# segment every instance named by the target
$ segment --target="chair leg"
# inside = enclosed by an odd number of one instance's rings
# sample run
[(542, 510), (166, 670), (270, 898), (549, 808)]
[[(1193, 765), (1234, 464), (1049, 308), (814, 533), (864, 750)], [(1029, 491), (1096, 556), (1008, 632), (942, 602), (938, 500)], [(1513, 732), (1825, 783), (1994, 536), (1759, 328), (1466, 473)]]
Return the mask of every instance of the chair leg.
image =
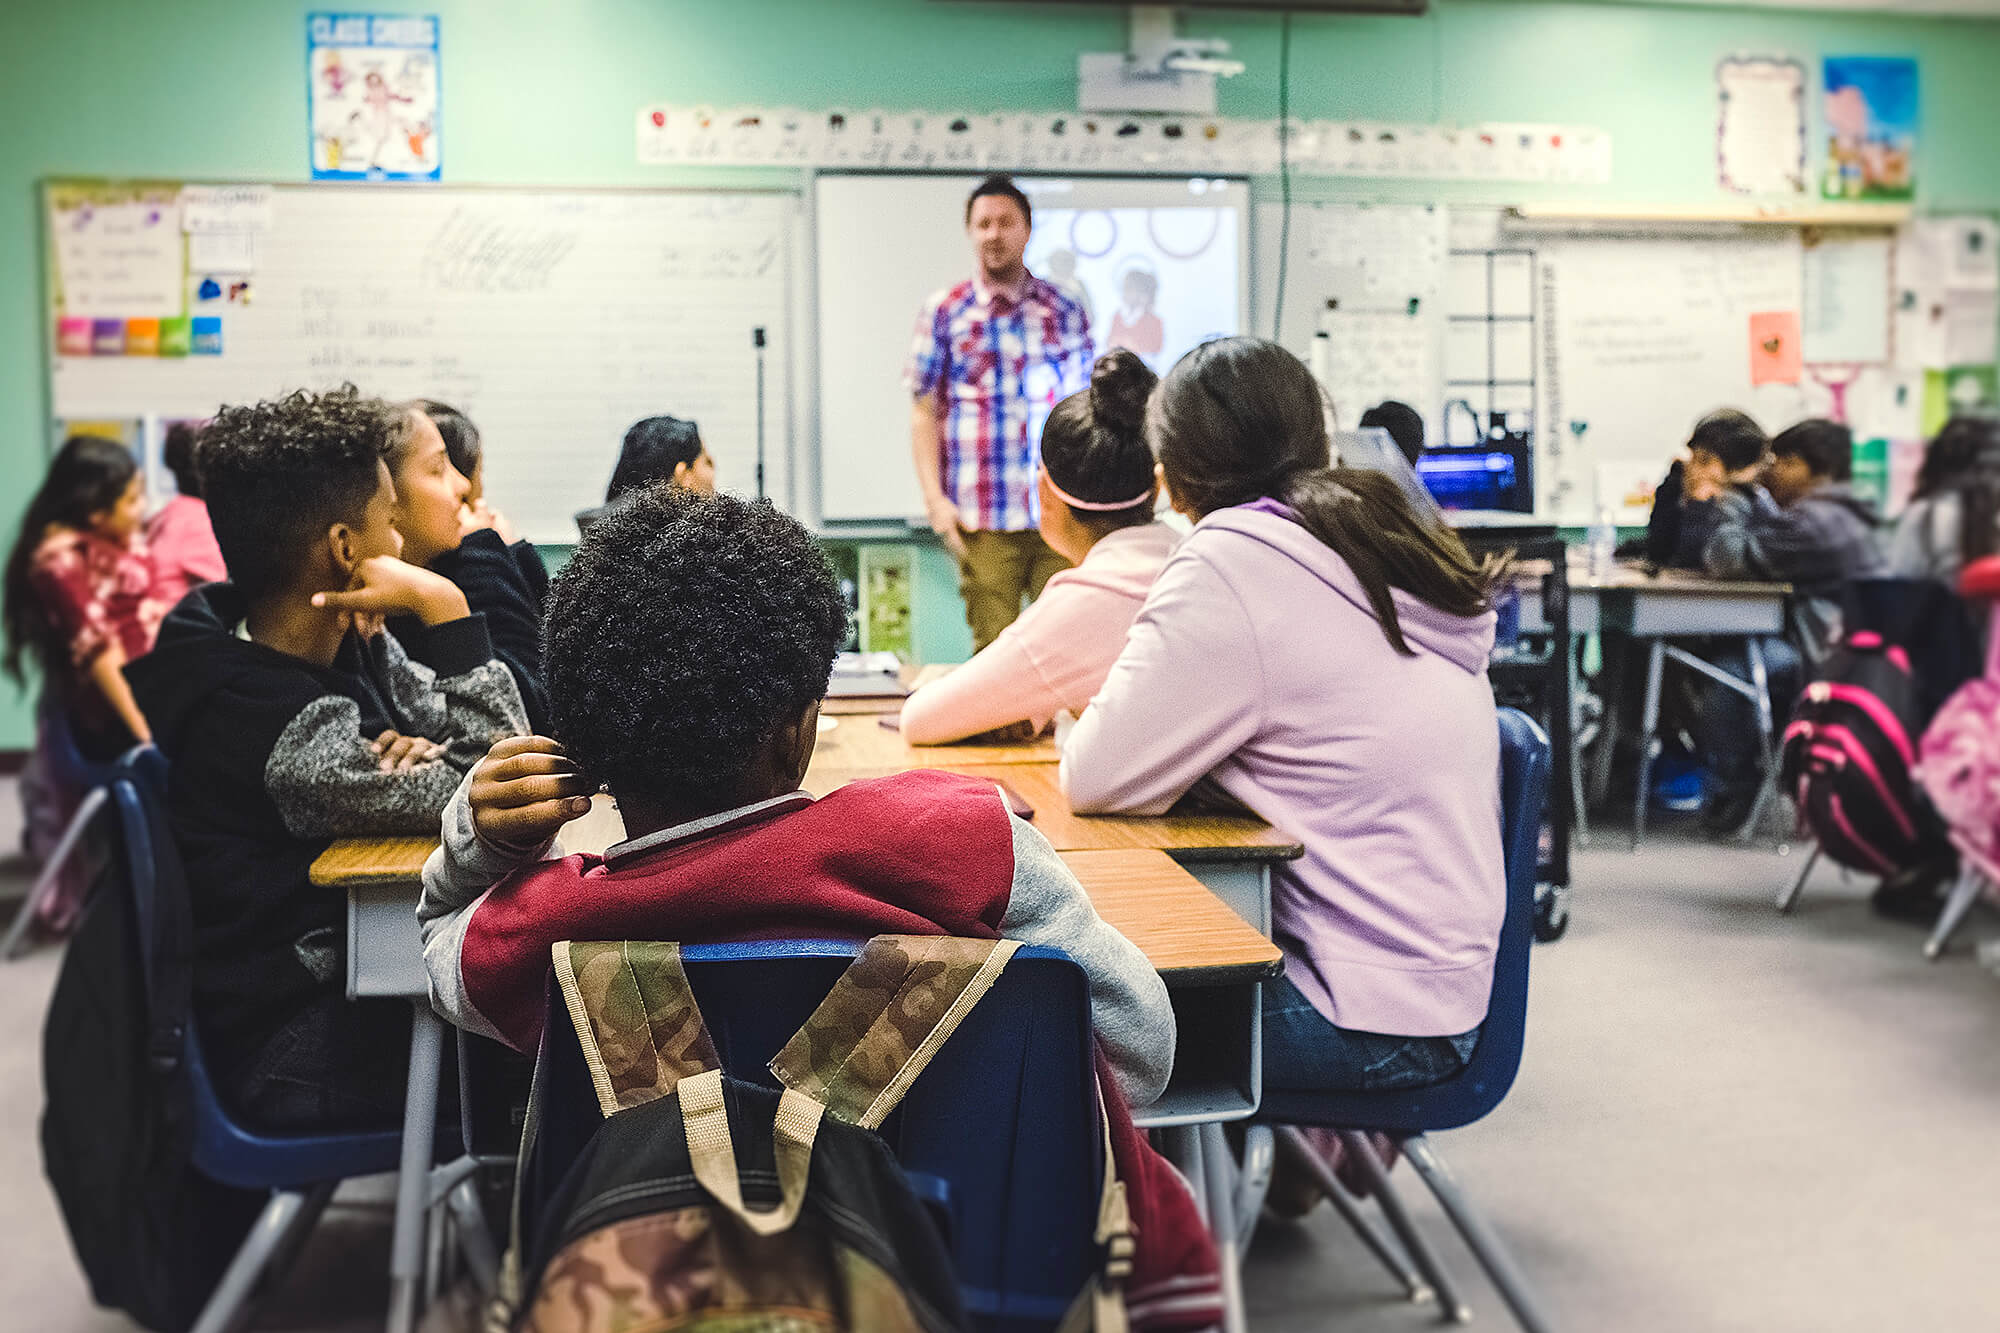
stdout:
[(499, 1259), (495, 1243), (486, 1224), (474, 1183), (468, 1180), (459, 1184), (447, 1197), (447, 1206), (456, 1223), (458, 1247), (483, 1297), (490, 1297), (497, 1291)]
[(1246, 1245), (1269, 1191), (1276, 1152), (1276, 1137), (1272, 1126), (1252, 1125), (1245, 1130), (1233, 1209)]
[(1420, 1134), (1404, 1141), (1403, 1148), (1413, 1167), (1424, 1180), (1501, 1295), (1524, 1333), (1549, 1333), (1550, 1324), (1542, 1312), (1525, 1279), (1496, 1234), (1470, 1204), (1425, 1136)]
[(1435, 1298), (1436, 1293), (1411, 1267), (1395, 1245), (1361, 1209), (1359, 1200), (1352, 1195), (1299, 1131), (1287, 1125), (1278, 1130), (1288, 1161), (1311, 1174), (1342, 1218), (1402, 1287), (1410, 1303), (1423, 1303)]
[(1357, 1131), (1341, 1130), (1338, 1135), (1349, 1153), (1356, 1156), (1388, 1221), (1418, 1270), (1435, 1290), (1440, 1303), (1440, 1314), (1447, 1322), (1464, 1323), (1471, 1321), (1472, 1312), (1459, 1293), (1455, 1283), (1439, 1257), (1415, 1225), (1389, 1178), (1388, 1172), (1365, 1135)]
[(19, 944), (44, 900), (56, 890), (61, 872), (97, 813), (108, 800), (106, 789), (99, 787), (86, 793), (16, 914), (0, 946), (0, 960), (10, 960), (16, 956)]
[(251, 1297), (272, 1259), (285, 1251), (298, 1224), (307, 1217), (308, 1194), (292, 1191), (275, 1191), (202, 1310), (190, 1333), (234, 1333), (249, 1321)]
[(1768, 676), (1761, 644), (1754, 636), (1745, 641), (1746, 657), (1750, 672), (1762, 750), (1762, 773), (1758, 789), (1749, 811), (1735, 835), (1739, 842), (1747, 844), (1753, 840), (1765, 809), (1776, 793), (1778, 762), (1775, 721)]
[(1799, 874), (1788, 887), (1780, 891), (1776, 901), (1776, 908), (1780, 914), (1789, 914), (1795, 906), (1805, 885), (1822, 854), (1822, 850), (1816, 843), (1807, 857)]
[(1657, 732), (1666, 644), (1664, 640), (1656, 638), (1650, 641), (1642, 720), (1640, 764), (1636, 782), (1631, 849), (1636, 852), (1644, 834), (1650, 793), (1652, 767), (1662, 748)]
[(1981, 872), (1968, 863), (1961, 869), (1960, 876), (1938, 918), (1931, 935), (1924, 946), (1924, 956), (1933, 962), (1944, 953), (1952, 936), (1957, 930), (1985, 887), (1985, 878)]

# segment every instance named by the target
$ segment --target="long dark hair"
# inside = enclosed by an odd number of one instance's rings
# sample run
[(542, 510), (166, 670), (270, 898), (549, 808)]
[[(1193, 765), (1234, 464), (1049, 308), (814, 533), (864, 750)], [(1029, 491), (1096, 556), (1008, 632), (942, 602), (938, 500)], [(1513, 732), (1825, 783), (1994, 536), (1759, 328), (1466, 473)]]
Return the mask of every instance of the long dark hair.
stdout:
[(63, 656), (56, 629), (41, 605), (29, 581), (35, 552), (52, 525), (87, 530), (94, 516), (117, 505), (137, 471), (136, 459), (124, 444), (97, 436), (71, 436), (56, 454), (43, 481), (22, 518), (5, 568), (3, 618), (7, 645), (0, 663), (17, 682), (27, 683), (22, 659), (24, 651), (32, 651), (44, 672)]
[(1950, 492), (1960, 495), (1960, 543), (1962, 560), (1968, 563), (1996, 552), (1996, 523), (2000, 523), (2000, 423), (1983, 417), (1955, 416), (1947, 422), (1929, 446), (1915, 482), (1912, 500), (1931, 500)]
[(413, 404), (432, 421), (444, 443), (449, 461), (460, 474), (470, 481), (478, 469), (483, 450), (480, 433), (468, 417), (456, 408), (434, 399), (418, 398)]
[(1148, 432), (1175, 500), (1202, 515), (1269, 497), (1292, 509), (1305, 529), (1340, 556), (1360, 580), (1385, 638), (1399, 654), (1415, 655), (1403, 638), (1392, 595), (1395, 588), (1450, 614), (1471, 618), (1489, 609), (1489, 591), (1505, 562), (1491, 556), (1476, 563), (1452, 529), (1418, 514), (1393, 480), (1380, 473), (1333, 467), (1321, 391), (1307, 367), (1279, 344), (1247, 336), (1205, 343), (1182, 357), (1153, 395), (1148, 414)]
[(1041, 438), (1041, 466), (1057, 489), (1072, 498), (1092, 504), (1132, 503), (1110, 510), (1068, 508), (1074, 517), (1099, 533), (1152, 521), (1155, 486), (1153, 456), (1144, 434), (1145, 405), (1159, 379), (1140, 357), (1128, 350), (1114, 349), (1095, 362), (1089, 388), (1060, 400), (1051, 411)]
[(696, 422), (661, 414), (640, 420), (627, 430), (607, 491), (606, 504), (613, 502), (628, 492), (661, 480), (671, 480), (677, 464), (693, 464), (700, 456), (703, 447)]

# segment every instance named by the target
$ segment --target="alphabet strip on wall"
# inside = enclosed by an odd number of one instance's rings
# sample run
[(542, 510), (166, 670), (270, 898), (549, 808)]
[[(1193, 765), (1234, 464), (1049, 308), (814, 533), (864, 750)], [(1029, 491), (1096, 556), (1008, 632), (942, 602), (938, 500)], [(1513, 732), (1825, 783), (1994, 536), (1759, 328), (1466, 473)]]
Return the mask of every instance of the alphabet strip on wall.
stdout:
[(1371, 122), (1291, 121), (1288, 144), (1276, 120), (1043, 113), (1038, 114), (735, 107), (717, 108), (655, 104), (639, 109), (636, 152), (641, 163), (915, 170), (931, 169), (1269, 174), (1286, 162), (1305, 175), (1606, 184), (1611, 174), (1611, 136), (1593, 128), (1513, 123), (1459, 127)]

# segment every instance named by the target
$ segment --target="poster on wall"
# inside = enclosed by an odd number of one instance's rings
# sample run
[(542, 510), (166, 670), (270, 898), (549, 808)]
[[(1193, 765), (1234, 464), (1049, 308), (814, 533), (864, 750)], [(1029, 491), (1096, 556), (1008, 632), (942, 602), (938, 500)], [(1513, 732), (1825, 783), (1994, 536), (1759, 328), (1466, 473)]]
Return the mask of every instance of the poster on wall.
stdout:
[(1825, 130), (1827, 155), (1823, 164), (1822, 193), (1827, 199), (1908, 201), (1914, 198), (1916, 140), (1919, 123), (1919, 82), (1917, 61), (1906, 58), (1868, 57), (1826, 57), (1823, 68)]
[(308, 92), (311, 174), (315, 180), (438, 180), (441, 171), (438, 23), (436, 16), (318, 13), (308, 15)]
[(1806, 69), (1798, 60), (1771, 57), (1726, 58), (1717, 67), (1718, 105), (1717, 157), (1719, 184), (1732, 192), (1750, 194), (1796, 194), (1805, 192), (1807, 143), (1805, 123)]

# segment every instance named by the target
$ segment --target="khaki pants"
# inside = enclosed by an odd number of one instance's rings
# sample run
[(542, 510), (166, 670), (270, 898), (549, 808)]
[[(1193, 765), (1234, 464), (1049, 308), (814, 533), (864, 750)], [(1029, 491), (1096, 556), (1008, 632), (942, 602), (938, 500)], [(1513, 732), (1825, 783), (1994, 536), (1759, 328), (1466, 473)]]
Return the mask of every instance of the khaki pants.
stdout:
[(1068, 562), (1045, 543), (1038, 531), (1015, 532), (961, 531), (967, 553), (960, 565), (960, 585), (976, 652), (986, 647), (1021, 613), (1024, 599), (1038, 598), (1051, 575), (1069, 567)]

